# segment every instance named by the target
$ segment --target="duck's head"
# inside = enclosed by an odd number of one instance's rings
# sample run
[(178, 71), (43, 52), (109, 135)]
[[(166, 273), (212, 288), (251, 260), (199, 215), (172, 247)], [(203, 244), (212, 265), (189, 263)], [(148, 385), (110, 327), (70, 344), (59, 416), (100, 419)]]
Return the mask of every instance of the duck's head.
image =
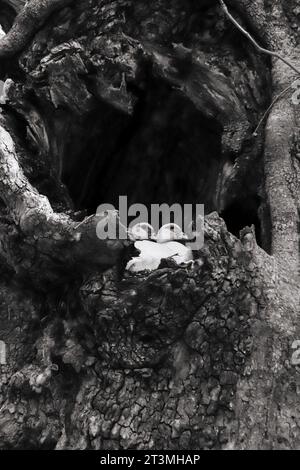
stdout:
[(173, 223), (168, 223), (170, 224), (166, 224), (161, 227), (157, 234), (156, 241), (159, 243), (163, 243), (175, 240), (185, 240), (188, 238), (183, 232), (181, 228), (177, 224)]
[(132, 227), (129, 231), (129, 235), (131, 239), (135, 241), (138, 240), (142, 240), (155, 239), (155, 232), (153, 227), (149, 223), (143, 222), (142, 223), (138, 223)]

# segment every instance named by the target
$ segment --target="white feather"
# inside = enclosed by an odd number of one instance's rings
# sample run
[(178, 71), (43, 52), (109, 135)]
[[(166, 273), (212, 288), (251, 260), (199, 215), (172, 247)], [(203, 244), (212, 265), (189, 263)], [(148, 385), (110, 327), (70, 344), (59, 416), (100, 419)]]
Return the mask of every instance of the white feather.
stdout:
[(153, 242), (148, 240), (144, 240), (142, 241), (136, 241), (134, 245), (136, 249), (140, 251), (140, 255), (134, 258), (127, 263), (126, 269), (133, 272), (137, 272), (147, 270), (151, 271), (157, 269), (162, 259), (171, 258), (178, 264), (186, 263), (194, 259), (191, 249), (175, 241), (167, 242), (162, 244)]

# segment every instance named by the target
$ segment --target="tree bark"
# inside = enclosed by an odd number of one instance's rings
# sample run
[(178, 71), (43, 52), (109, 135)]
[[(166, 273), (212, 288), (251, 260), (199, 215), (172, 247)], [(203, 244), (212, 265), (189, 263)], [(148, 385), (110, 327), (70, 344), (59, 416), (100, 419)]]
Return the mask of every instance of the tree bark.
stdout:
[[(285, 58), (264, 55), (232, 24), (219, 1), (111, 1), (31, 0), (27, 2), (7, 0), (0, 3), (0, 23), (7, 34), (0, 39), (0, 78), (5, 82), (0, 124), (0, 449), (299, 449), (300, 393), (298, 349), (300, 344), (299, 299), (299, 107), (292, 96), (297, 85), (282, 93), (299, 78), (299, 0), (269, 2), (232, 0), (226, 4), (234, 18), (263, 47)], [(101, 202), (116, 204), (120, 195), (127, 194), (129, 203), (201, 203), (205, 204), (204, 247), (194, 251), (194, 262), (180, 266), (167, 259), (153, 272), (129, 273), (124, 267), (134, 252), (133, 242), (119, 239), (99, 240), (95, 227), (112, 216), (120, 227), (118, 216), (95, 214)], [(275, 103), (256, 133), (257, 124), (271, 102)]]

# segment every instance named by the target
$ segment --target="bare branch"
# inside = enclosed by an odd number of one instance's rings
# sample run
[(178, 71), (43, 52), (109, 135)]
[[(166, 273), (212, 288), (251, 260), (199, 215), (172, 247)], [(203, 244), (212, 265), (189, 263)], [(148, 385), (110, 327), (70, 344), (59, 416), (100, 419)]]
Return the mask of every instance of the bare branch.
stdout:
[(232, 23), (236, 26), (238, 30), (242, 32), (259, 51), (267, 55), (277, 58), (283, 62), (299, 75), (300, 75), (300, 70), (296, 67), (293, 64), (278, 53), (273, 51), (271, 51), (260, 46), (255, 40), (237, 21), (230, 13), (226, 5), (223, 0), (219, 0), (222, 8), (226, 15)]
[(26, 45), (29, 40), (38, 30), (46, 20), (54, 11), (62, 8), (73, 2), (73, 0), (29, 0), (18, 14), (12, 27), (8, 33), (0, 39), (0, 59), (10, 57), (21, 51)]
[(259, 122), (254, 132), (253, 131), (253, 136), (257, 136), (258, 131), (263, 122), (268, 115), (271, 110), (275, 104), (279, 101), (279, 99), (287, 93), (293, 86), (294, 82), (287, 87), (278, 95), (273, 99), (270, 105), (265, 112)]

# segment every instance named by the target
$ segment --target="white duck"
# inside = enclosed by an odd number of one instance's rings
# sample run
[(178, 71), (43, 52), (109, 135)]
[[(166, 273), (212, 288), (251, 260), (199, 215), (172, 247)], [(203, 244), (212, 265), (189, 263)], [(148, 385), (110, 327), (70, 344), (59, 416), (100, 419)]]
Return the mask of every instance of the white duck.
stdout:
[(188, 238), (177, 224), (173, 223), (169, 223), (162, 226), (158, 232), (156, 237), (156, 241), (159, 243), (165, 243), (174, 240), (185, 240)]
[(180, 243), (173, 240), (186, 239), (186, 237), (183, 233), (178, 225), (174, 224), (167, 224), (161, 228), (156, 236), (157, 243), (149, 240), (139, 240), (135, 242), (135, 248), (140, 251), (140, 255), (131, 259), (127, 264), (126, 269), (132, 272), (137, 272), (147, 270), (151, 271), (158, 268), (162, 259), (171, 258), (179, 265), (183, 263), (187, 263), (193, 260), (193, 254), (191, 249)]
[(144, 222), (143, 222), (135, 224), (132, 228), (131, 227), (128, 231), (130, 239), (133, 240), (137, 241), (138, 240), (142, 240), (155, 239), (155, 233), (154, 229), (151, 224)]

